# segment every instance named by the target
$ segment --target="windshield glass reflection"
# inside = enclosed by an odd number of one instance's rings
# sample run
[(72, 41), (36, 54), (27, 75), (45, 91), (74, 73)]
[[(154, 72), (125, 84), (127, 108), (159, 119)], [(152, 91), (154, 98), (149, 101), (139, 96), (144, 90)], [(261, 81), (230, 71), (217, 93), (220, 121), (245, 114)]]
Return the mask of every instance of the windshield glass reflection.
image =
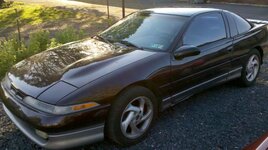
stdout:
[(100, 35), (104, 38), (112, 42), (127, 43), (131, 45), (139, 48), (150, 49), (154, 50), (163, 51), (167, 50), (186, 21), (188, 17), (177, 16), (173, 15), (155, 14), (148, 11), (141, 12), (135, 13), (129, 16), (112, 26), (102, 33)]

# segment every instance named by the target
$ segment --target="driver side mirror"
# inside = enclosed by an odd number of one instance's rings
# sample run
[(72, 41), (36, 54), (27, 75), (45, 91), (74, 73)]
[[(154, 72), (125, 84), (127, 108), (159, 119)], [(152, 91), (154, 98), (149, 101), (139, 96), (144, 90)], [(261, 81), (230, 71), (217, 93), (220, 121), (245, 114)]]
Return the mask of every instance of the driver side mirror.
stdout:
[(201, 52), (197, 47), (190, 45), (185, 45), (179, 48), (174, 51), (174, 55), (175, 59), (179, 60), (180, 59), (187, 57), (199, 55)]

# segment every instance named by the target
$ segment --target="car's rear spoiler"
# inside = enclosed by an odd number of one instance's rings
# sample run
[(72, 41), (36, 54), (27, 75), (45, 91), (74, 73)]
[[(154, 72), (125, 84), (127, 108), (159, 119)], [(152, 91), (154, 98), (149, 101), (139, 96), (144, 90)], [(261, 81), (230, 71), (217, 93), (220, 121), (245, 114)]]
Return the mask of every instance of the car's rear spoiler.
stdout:
[(268, 26), (268, 21), (264, 20), (251, 19), (247, 19), (249, 22), (257, 24), (267, 24)]
[[(262, 26), (266, 26), (267, 30), (266, 32), (268, 32), (268, 21), (264, 20), (251, 19), (247, 19), (250, 23), (257, 24)], [(264, 51), (264, 55), (268, 55), (268, 36), (266, 39), (266, 42), (262, 43), (261, 46), (262, 47)], [(268, 141), (267, 142), (268, 144)]]

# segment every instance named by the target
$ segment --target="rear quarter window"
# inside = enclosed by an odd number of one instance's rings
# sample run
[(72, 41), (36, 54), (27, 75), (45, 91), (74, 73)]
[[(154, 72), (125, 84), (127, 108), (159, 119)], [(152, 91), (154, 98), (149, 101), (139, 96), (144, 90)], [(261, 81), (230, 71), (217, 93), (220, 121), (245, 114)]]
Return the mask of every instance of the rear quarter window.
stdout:
[(240, 34), (247, 32), (251, 29), (252, 26), (251, 26), (249, 22), (248, 22), (243, 18), (235, 14), (230, 12), (230, 14), (233, 18), (236, 24), (239, 35)]
[(233, 16), (228, 12), (225, 12), (225, 14), (226, 14), (229, 25), (230, 30), (231, 34), (231, 37), (233, 37), (237, 35), (238, 35), (238, 31), (237, 28), (236, 23)]

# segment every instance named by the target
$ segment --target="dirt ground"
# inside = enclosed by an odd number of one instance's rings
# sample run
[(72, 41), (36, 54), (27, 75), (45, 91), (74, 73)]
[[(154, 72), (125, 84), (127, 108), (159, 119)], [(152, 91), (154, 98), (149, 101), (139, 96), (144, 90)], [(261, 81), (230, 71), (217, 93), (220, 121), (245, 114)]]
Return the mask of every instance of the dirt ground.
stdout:
[[(45, 22), (35, 25), (25, 25), (21, 27), (21, 33), (23, 38), (27, 40), (29, 37), (29, 33), (42, 29), (48, 30), (53, 37), (55, 31), (71, 26), (77, 29), (82, 29), (85, 33), (86, 36), (92, 36), (103, 30), (108, 27), (112, 24), (117, 20), (119, 20), (122, 16), (122, 8), (118, 7), (111, 6), (109, 10), (110, 10), (110, 18), (108, 22), (107, 7), (103, 5), (92, 4), (74, 1), (58, 0), (15, 0), (17, 2), (23, 2), (25, 3), (42, 5), (46, 7), (53, 7), (62, 10), (66, 11), (70, 11), (76, 13), (78, 12), (84, 14), (82, 18), (69, 18), (62, 20), (51, 21)], [(7, 38), (10, 34), (18, 32), (16, 27), (9, 27), (7, 28), (0, 28), (0, 39)], [(128, 14), (135, 11), (135, 9), (126, 9), (126, 14)]]

